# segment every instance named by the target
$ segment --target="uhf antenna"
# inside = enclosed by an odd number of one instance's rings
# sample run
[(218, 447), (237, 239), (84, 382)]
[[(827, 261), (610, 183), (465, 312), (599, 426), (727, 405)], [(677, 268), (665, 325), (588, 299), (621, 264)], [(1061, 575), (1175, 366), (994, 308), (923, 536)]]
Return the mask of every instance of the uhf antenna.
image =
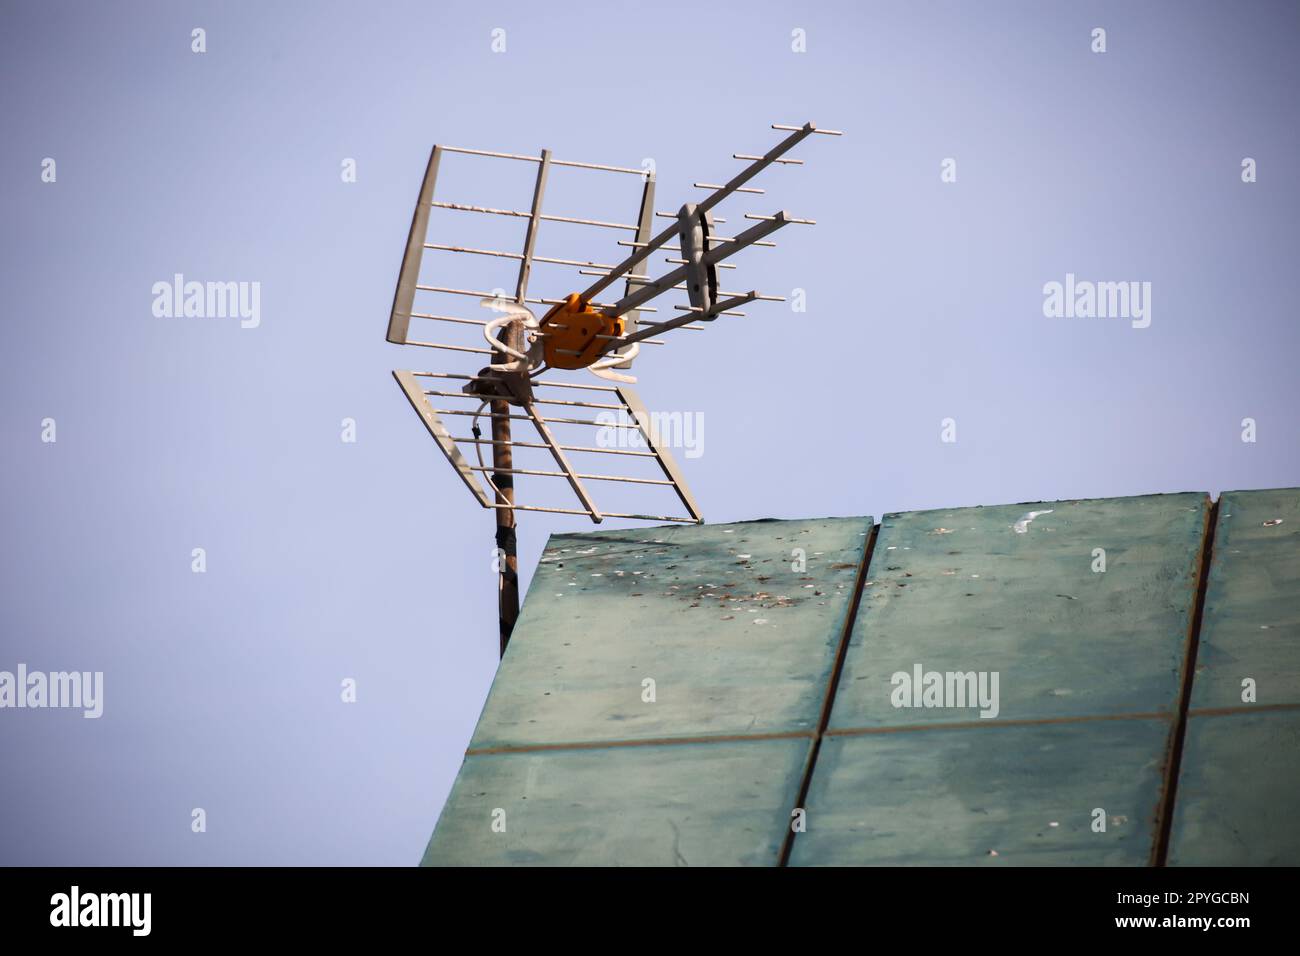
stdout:
[[(725, 184), (694, 183), (711, 194), (672, 213), (654, 210), (655, 179), (652, 171), (557, 159), (545, 148), (538, 157), (438, 145), (433, 146), (410, 228), (388, 326), (387, 341), (488, 358), (488, 365), (463, 371), (393, 371), (393, 375), (434, 440), (481, 507), (495, 510), (501, 654), (505, 649), (518, 612), (516, 511), (585, 515), (597, 524), (607, 517), (663, 522), (702, 523), (701, 514), (668, 447), (672, 439), (630, 386), (637, 380), (627, 373), (643, 345), (664, 345), (658, 335), (679, 329), (701, 330), (721, 316), (744, 316), (739, 307), (756, 300), (784, 301), (784, 297), (720, 289), (719, 272), (736, 268), (727, 260), (748, 246), (774, 247), (766, 238), (788, 224), (814, 224), (779, 210), (769, 215), (743, 214), (753, 224), (729, 236), (719, 235), (713, 209), (734, 194), (762, 195), (766, 191), (745, 185), (770, 165), (803, 165), (784, 155), (810, 134), (843, 135), (808, 124), (771, 126), (789, 134), (764, 155), (732, 154), (749, 164)], [(533, 163), (537, 171), (529, 210), (517, 210), (434, 199), (440, 164), (447, 153)], [(635, 175), (644, 182), (634, 223), (570, 217), (543, 211), (547, 182), (552, 169), (561, 168)], [(425, 250), (518, 261), (513, 294), (423, 283), (421, 273)], [(518, 252), (429, 241), (429, 221), (433, 209), (526, 220), (523, 244)], [(548, 222), (633, 233), (617, 245), (631, 251), (615, 264), (537, 254), (538, 228)], [(684, 515), (606, 510), (598, 505), (589, 488), (594, 482), (673, 492)], [(578, 508), (516, 502), (515, 476), (565, 480), (577, 501)], [(554, 266), (596, 278), (586, 289), (549, 298), (528, 295), (534, 265)], [(412, 319), (479, 329), (479, 345), (425, 341), (411, 338)], [(416, 300), (474, 297), (496, 317), (477, 318), (416, 309)], [(574, 465), (598, 454), (631, 466), (653, 464), (653, 475), (602, 474)], [(686, 291), (688, 302), (672, 306), (680, 315), (644, 322), (640, 313), (658, 311), (648, 303), (671, 291)], [(517, 467), (515, 452), (547, 453), (548, 467)], [(586, 369), (602, 383), (560, 381), (554, 372)], [(513, 421), (529, 421), (537, 440), (515, 440)], [(658, 251), (673, 268), (656, 278), (649, 262)], [(655, 217), (673, 220), (653, 235)], [(490, 437), (484, 438), (479, 419), (490, 419)], [(490, 467), (482, 460), (485, 446), (491, 453)], [(621, 281), (621, 296), (608, 291)], [(455, 435), (444, 419), (455, 421)]]

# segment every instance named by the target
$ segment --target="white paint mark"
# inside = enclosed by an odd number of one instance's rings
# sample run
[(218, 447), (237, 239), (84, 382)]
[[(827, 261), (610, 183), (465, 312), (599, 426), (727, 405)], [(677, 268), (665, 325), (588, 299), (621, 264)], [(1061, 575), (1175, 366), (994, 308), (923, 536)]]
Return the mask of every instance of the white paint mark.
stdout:
[(1013, 526), (1016, 533), (1022, 534), (1027, 533), (1029, 524), (1038, 517), (1044, 515), (1053, 513), (1054, 509), (1050, 509), (1039, 511), (1032, 511), (1021, 517)]

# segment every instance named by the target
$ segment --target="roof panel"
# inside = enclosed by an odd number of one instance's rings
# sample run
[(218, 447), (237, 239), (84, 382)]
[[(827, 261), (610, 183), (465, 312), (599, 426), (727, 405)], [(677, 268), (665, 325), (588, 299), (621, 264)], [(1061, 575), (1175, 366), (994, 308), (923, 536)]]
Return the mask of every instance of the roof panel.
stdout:
[(1290, 808), (1300, 790), (1300, 625), (1300, 489), (1225, 492), (1221, 497), (1175, 804), (1168, 861), (1172, 865), (1294, 865), (1300, 858), (1300, 823)]
[[(790, 865), (1146, 865), (1153, 853), (1155, 812), (1161, 788), (1162, 756), (1170, 720), (1154, 718), (1056, 724), (976, 726), (953, 729), (933, 728), (826, 737), (821, 747), (806, 804), (808, 829), (794, 839)], [(1093, 831), (1094, 811), (1100, 808), (1106, 821), (1105, 833)]]
[(1242, 706), (1243, 679), (1255, 681), (1256, 705), (1300, 704), (1300, 488), (1274, 490), (1226, 492), (1221, 497), (1191, 704), (1193, 709)]
[(525, 605), (472, 740), (471, 749), (815, 731), (873, 519), (863, 517), (637, 529), (553, 536), (534, 575)]
[(651, 865), (776, 865), (812, 744), (803, 737), (690, 744), (644, 745), (467, 756), (426, 851), (422, 865)]
[(1187, 727), (1168, 855), (1168, 865), (1262, 866), (1267, 865), (1295, 865), (1300, 859), (1300, 819), (1294, 810), (1300, 782), (1300, 710), (1283, 710), (1190, 716)]
[(1199, 559), (1209, 505), (1204, 493), (1054, 502), (891, 514), (883, 518), (830, 723), (832, 729), (907, 725), (979, 719), (977, 709), (894, 707), (892, 678), (896, 673), (997, 673), (1000, 721), (1123, 714), (1172, 713), (1177, 707), (1182, 666), (1197, 590)]

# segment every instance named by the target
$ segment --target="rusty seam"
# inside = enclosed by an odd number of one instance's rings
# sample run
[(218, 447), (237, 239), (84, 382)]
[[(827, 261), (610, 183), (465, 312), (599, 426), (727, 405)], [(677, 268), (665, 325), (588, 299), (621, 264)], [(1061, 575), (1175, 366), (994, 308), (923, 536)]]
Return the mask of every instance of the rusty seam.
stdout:
[[(806, 813), (805, 805), (822, 740), (826, 734), (836, 694), (859, 609), (880, 525), (874, 523), (868, 533), (868, 538), (861, 558), (853, 593), (845, 619), (832, 671), (824, 697), (821, 713), (795, 803), (795, 809), (804, 808)], [(777, 865), (782, 867), (787, 866), (796, 834), (787, 819), (780, 853)]]
[(1213, 553), (1220, 501), (1213, 501), (1207, 513), (1197, 569), (1197, 590), (1194, 608), (1188, 631), (1183, 659), (1183, 670), (1178, 711), (1171, 733), (1166, 764), (1163, 791), (1157, 812), (1156, 829), (1157, 836), (1152, 851), (1151, 865), (1158, 867), (1166, 866), (1186, 730), (1210, 571), (1213, 561)]

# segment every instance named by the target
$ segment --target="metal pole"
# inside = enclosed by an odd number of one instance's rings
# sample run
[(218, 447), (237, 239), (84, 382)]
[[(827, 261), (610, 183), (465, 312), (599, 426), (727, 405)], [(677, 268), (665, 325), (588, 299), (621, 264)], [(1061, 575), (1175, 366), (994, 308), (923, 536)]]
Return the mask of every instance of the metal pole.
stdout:
[[(495, 508), (496, 524), (495, 535), (499, 574), (499, 632), (500, 652), (503, 657), (519, 612), (518, 563), (513, 487), (510, 406), (506, 401), (498, 400), (490, 403), (492, 414), (493, 482), (497, 489), (496, 504), (502, 507)], [(498, 337), (507, 346), (518, 351), (523, 351), (523, 321), (517, 320), (504, 325)], [(510, 357), (494, 350), (493, 365), (511, 361)]]
[[(496, 543), (499, 571), (499, 631), (500, 653), (503, 658), (519, 612), (518, 566), (513, 479), (514, 475), (511, 433), (510, 405), (505, 401), (491, 402), (492, 420), (493, 482), (496, 488)], [(525, 303), (545, 187), (551, 162), (551, 152), (544, 148), (541, 153), (517, 280), (515, 300), (520, 306)], [(516, 352), (523, 352), (525, 345), (523, 320), (515, 320), (506, 324), (498, 335), (499, 341)], [(503, 364), (513, 361), (510, 356), (494, 349), (492, 364)]]

